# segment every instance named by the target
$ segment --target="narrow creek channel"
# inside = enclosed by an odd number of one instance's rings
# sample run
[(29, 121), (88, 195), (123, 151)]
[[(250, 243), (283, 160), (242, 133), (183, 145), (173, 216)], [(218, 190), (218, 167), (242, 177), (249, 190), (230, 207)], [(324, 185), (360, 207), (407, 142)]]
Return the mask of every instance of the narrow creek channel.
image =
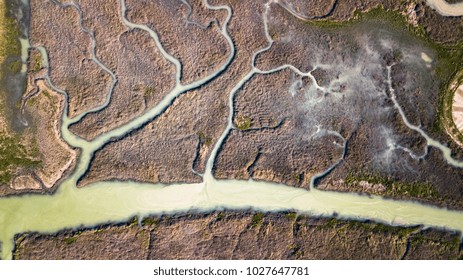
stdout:
[[(53, 195), (32, 194), (0, 198), (0, 223), (1, 259), (12, 259), (15, 234), (26, 232), (52, 233), (63, 229), (96, 226), (101, 224), (126, 221), (134, 216), (142, 217), (154, 214), (183, 212), (191, 210), (204, 212), (219, 209), (247, 209), (251, 208), (263, 211), (278, 211), (291, 210), (315, 216), (336, 217), (344, 219), (371, 220), (391, 225), (436, 227), (463, 232), (463, 212), (434, 207), (414, 202), (385, 199), (378, 196), (368, 196), (349, 193), (322, 191), (312, 187), (309, 191), (279, 184), (257, 181), (216, 180), (212, 175), (212, 168), (219, 149), (233, 125), (229, 115), (227, 127), (217, 143), (208, 161), (202, 184), (150, 184), (131, 182), (99, 182), (81, 189), (76, 188), (77, 179), (87, 170), (92, 154), (114, 137), (120, 137), (145, 124), (163, 112), (176, 97), (211, 80), (224, 71), (233, 59), (235, 49), (226, 28), (233, 14), (229, 6), (211, 6), (206, 2), (208, 9), (223, 9), (228, 12), (228, 17), (221, 27), (221, 33), (227, 40), (231, 49), (229, 58), (215, 73), (199, 81), (186, 85), (181, 84), (177, 74), (177, 85), (158, 105), (132, 121), (89, 142), (73, 135), (67, 127), (74, 121), (68, 118), (65, 109), (63, 114), (61, 132), (64, 140), (70, 145), (82, 149), (75, 172), (62, 183)], [(182, 64), (164, 50), (155, 32), (147, 27), (129, 22), (125, 17), (125, 0), (121, 0), (123, 22), (127, 27), (142, 29), (149, 33), (164, 56), (176, 66), (177, 73), (181, 72)], [(396, 104), (405, 124), (411, 129), (417, 131), (425, 137), (429, 145), (439, 149), (449, 164), (462, 167), (463, 163), (454, 160), (446, 147), (427, 136), (425, 132), (409, 123), (397, 102)], [(444, 15), (463, 15), (463, 4), (448, 5), (444, 0), (428, 0), (428, 4)], [(232, 101), (234, 93), (254, 75), (265, 73), (254, 67), (235, 87), (229, 95)], [(300, 75), (305, 75), (310, 77), (310, 73), (302, 73), (291, 65), (284, 65), (270, 71), (277, 71), (288, 68)], [(49, 86), (63, 94), (67, 94), (53, 85), (48, 78)], [(268, 35), (269, 45), (258, 52), (268, 50), (273, 42)], [(46, 63), (46, 49), (40, 48)], [(230, 101), (230, 114), (234, 104)]]

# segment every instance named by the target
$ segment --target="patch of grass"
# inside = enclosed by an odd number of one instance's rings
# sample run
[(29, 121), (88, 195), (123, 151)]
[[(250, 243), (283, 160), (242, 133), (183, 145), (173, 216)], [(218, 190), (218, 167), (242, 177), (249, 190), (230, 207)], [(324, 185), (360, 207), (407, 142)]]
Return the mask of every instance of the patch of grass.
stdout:
[(173, 222), (173, 218), (171, 216), (167, 215), (163, 215), (161, 219), (167, 223), (167, 224), (171, 224)]
[(406, 227), (392, 226), (386, 225), (379, 223), (356, 221), (351, 220), (349, 221), (342, 221), (335, 218), (331, 218), (324, 224), (320, 227), (333, 229), (337, 228), (339, 231), (344, 232), (350, 229), (359, 229), (367, 232), (388, 234), (395, 235), (401, 237), (406, 237), (410, 235), (410, 234), (418, 229), (418, 227)]
[(30, 147), (30, 156), (34, 158), (38, 158), (40, 155), (39, 147), (38, 146), (37, 140), (38, 139), (34, 138), (31, 140)]
[(20, 72), (22, 68), (22, 62), (19, 60), (15, 60), (11, 62), (10, 62), (8, 66), (10, 72), (15, 74), (20, 73)]
[(273, 30), (269, 32), (271, 34), (269, 34), (271, 38), (273, 41), (277, 41), (279, 38), (278, 33), (274, 30)]
[(240, 115), (238, 116), (237, 116), (235, 125), (237, 128), (237, 129), (242, 131), (250, 129), (251, 125), (251, 120), (249, 117), (241, 115)]
[(51, 97), (50, 93), (46, 90), (43, 91), (44, 96), (50, 99)]
[(42, 161), (34, 160), (33, 157), (36, 156), (36, 150), (33, 148), (28, 150), (25, 146), (22, 145), (18, 136), (0, 135), (0, 184), (6, 184), (10, 182), (12, 178), (12, 173), (14, 169), (18, 167), (29, 168), (33, 168), (39, 166)]
[(412, 246), (416, 246), (423, 243), (426, 239), (425, 238), (422, 234), (418, 234), (413, 236), (410, 238), (410, 245)]
[(420, 198), (435, 199), (440, 197), (439, 193), (436, 190), (431, 184), (427, 183), (423, 183), (417, 182), (409, 183), (393, 182), (391, 188), (388, 188), (386, 194), (392, 196), (401, 195)]
[(156, 228), (159, 224), (160, 220), (159, 218), (147, 217), (148, 218), (144, 218), (141, 223), (144, 226), (152, 226)]
[(77, 237), (65, 237), (63, 241), (68, 245), (75, 243), (77, 241)]
[(291, 213), (287, 213), (285, 216), (288, 220), (292, 221), (296, 220), (298, 215), (297, 214), (296, 212), (289, 212)]
[(305, 219), (307, 219), (307, 216), (303, 214), (298, 214), (296, 220), (296, 222), (304, 222)]
[(456, 236), (452, 238), (451, 242), (449, 242), (451, 246), (457, 249), (459, 248), (461, 243), (462, 243), (461, 240), (460, 236)]
[(144, 88), (143, 93), (144, 97), (146, 98), (155, 96), (156, 92), (156, 89), (153, 87), (147, 86), (149, 87)]
[[(21, 45), (19, 40), (20, 32), (19, 25), (14, 15), (17, 11), (16, 4), (4, 1), (0, 1), (0, 28), (2, 35), (0, 39), (0, 61), (1, 65), (0, 72), (0, 116), (5, 117), (6, 112), (11, 111), (11, 108), (5, 106), (5, 100), (9, 95), (5, 90), (7, 89), (6, 84), (8, 74), (15, 74), (19, 73), (22, 67), (22, 62), (20, 61), (21, 49)], [(6, 181), (11, 176), (0, 170), (1, 183)], [(1, 134), (0, 137), (4, 137)]]
[(211, 137), (207, 137), (202, 131), (199, 131), (197, 134), (201, 143), (204, 143), (204, 145), (209, 146), (212, 144), (212, 139)]
[(296, 244), (289, 244), (287, 247), (288, 250), (296, 250), (298, 248)]
[(137, 227), (139, 224), (139, 220), (138, 216), (135, 216), (131, 218), (127, 223), (129, 227)]
[(106, 228), (102, 227), (98, 228), (93, 232), (97, 234), (99, 233), (102, 233), (106, 231)]
[(380, 184), (386, 187), (386, 192), (381, 194), (393, 197), (398, 197), (403, 196), (408, 197), (428, 199), (436, 199), (441, 198), (441, 196), (434, 186), (429, 183), (425, 182), (414, 182), (408, 183), (395, 181), (389, 178), (383, 177), (378, 175), (368, 174), (354, 174), (350, 173), (345, 179), (345, 183), (349, 185), (355, 185), (361, 181), (365, 181), (371, 184)]
[(0, 184), (6, 184), (10, 182), (12, 178), (12, 175), (10, 171), (3, 171), (5, 172), (0, 172)]
[(329, 228), (334, 228), (341, 222), (335, 218), (330, 218), (329, 220), (322, 225), (318, 227)]
[(353, 25), (361, 22), (370, 21), (383, 21), (389, 23), (392, 27), (402, 33), (405, 27), (409, 34), (420, 39), (426, 46), (435, 50), (437, 54), (439, 63), (437, 67), (437, 73), (439, 77), (444, 80), (450, 80), (457, 71), (458, 70), (463, 68), (463, 62), (461, 58), (463, 57), (463, 38), (457, 45), (445, 45), (437, 43), (430, 38), (422, 25), (415, 26), (410, 24), (405, 16), (398, 11), (392, 10), (385, 10), (381, 5), (366, 12), (362, 12), (357, 9), (354, 13), (354, 17), (347, 21), (319, 20), (308, 21), (307, 24), (324, 28), (340, 28)]
[(460, 246), (460, 237), (456, 236), (450, 240), (444, 240), (427, 237), (421, 234), (417, 234), (410, 237), (410, 244), (415, 247), (415, 246), (424, 245), (426, 246), (426, 243), (437, 244), (439, 244), (440, 251), (450, 251), (454, 250), (458, 251)]
[(257, 212), (257, 213), (253, 215), (251, 222), (251, 228), (257, 227), (261, 225), (263, 220), (264, 214), (261, 212)]
[(11, 16), (10, 15), (7, 8), (5, 6), (2, 12), (1, 19), (0, 18), (1, 23), (1, 27), (4, 31), (0, 46), (0, 56), (17, 56), (21, 55), (21, 48), (19, 39), (20, 33), (19, 26), (16, 19)]
[(403, 30), (404, 27), (408, 29), (408, 31), (419, 37), (426, 37), (426, 33), (424, 27), (420, 25), (416, 26), (409, 24), (406, 17), (398, 11), (392, 10), (386, 10), (380, 5), (376, 6), (378, 7), (373, 8), (366, 12), (358, 10), (354, 10), (354, 15), (351, 19), (344, 21), (338, 21), (327, 19), (315, 20), (307, 21), (306, 24), (312, 26), (328, 29), (334, 29), (343, 28), (347, 26), (352, 26), (357, 23), (362, 22), (375, 20), (376, 21), (385, 21), (391, 24), (394, 28), (398, 29)]
[[(5, 74), (6, 73), (10, 72), (14, 74), (19, 73), (20, 69), (21, 71), (22, 64), (19, 60), (19, 56), (21, 55), (21, 47), (19, 39), (20, 33), (19, 25), (17, 21), (14, 17), (12, 11), (10, 13), (11, 7), (7, 7), (7, 3), (3, 0), (0, 4), (0, 28), (2, 31), (2, 35), (0, 41), (0, 59), (1, 63), (0, 78), (4, 84)], [(1, 91), (0, 98), (4, 99), (5, 94), (3, 88)], [(15, 60), (11, 62), (8, 58), (12, 56)], [(4, 113), (4, 108), (0, 108), (0, 113)]]
[(366, 229), (364, 230), (369, 231), (376, 233), (387, 233), (401, 237), (407, 237), (413, 232), (417, 230), (417, 227), (406, 227), (390, 226), (382, 224), (370, 223), (363, 223), (355, 221), (350, 221), (349, 224), (350, 227), (354, 227)]
[(292, 177), (296, 182), (297, 184), (301, 183), (303, 178), (303, 174), (298, 173), (294, 173), (293, 172)]
[(225, 217), (225, 213), (223, 212), (219, 212), (216, 217), (216, 221), (220, 221), (221, 220)]
[(31, 70), (33, 73), (37, 72), (43, 68), (41, 56), (40, 55), (36, 55), (34, 59), (34, 63)]

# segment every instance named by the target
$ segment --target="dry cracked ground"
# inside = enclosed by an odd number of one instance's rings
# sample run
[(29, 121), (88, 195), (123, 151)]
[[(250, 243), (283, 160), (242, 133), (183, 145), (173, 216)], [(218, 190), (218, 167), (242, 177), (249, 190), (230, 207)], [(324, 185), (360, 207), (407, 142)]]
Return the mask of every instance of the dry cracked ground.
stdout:
[[(407, 124), (394, 103), (395, 97), (408, 121), (451, 149), (453, 158), (463, 159), (463, 150), (448, 120), (448, 89), (463, 61), (463, 19), (459, 17), (442, 17), (421, 1), (358, 1), (354, 0), (264, 1), (210, 0), (211, 6), (229, 5), (232, 11), (230, 20), (226, 10), (209, 8), (200, 0), (168, 1), (126, 0), (127, 11), (122, 15), (121, 0), (76, 0), (72, 1), (30, 0), (30, 7), (24, 7), (31, 45), (24, 85), (1, 100), (3, 107), (12, 107), (0, 117), (0, 124), (4, 132), (0, 149), (18, 151), (21, 157), (7, 155), (11, 163), (0, 165), (0, 195), (12, 195), (27, 192), (52, 192), (73, 169), (79, 151), (67, 145), (60, 137), (60, 117), (68, 101), (67, 116), (76, 120), (69, 127), (73, 134), (90, 141), (139, 117), (154, 107), (176, 87), (207, 79), (232, 59), (229, 65), (209, 81), (180, 95), (156, 118), (128, 134), (110, 141), (95, 152), (87, 171), (79, 180), (79, 188), (99, 181), (126, 180), (155, 183), (200, 182), (213, 148), (226, 128), (230, 102), (233, 102), (232, 127), (220, 149), (212, 172), (217, 179), (264, 180), (309, 189), (312, 176), (335, 166), (333, 170), (315, 182), (315, 187), (324, 190), (377, 194), (388, 197), (413, 200), (448, 208), (463, 210), (463, 169), (448, 164), (439, 149), (427, 145), (426, 138)], [(137, 223), (61, 232), (54, 235), (24, 234), (16, 237), (15, 258), (26, 259), (113, 259), (215, 259), (318, 259), (373, 258), (377, 259), (460, 258), (462, 254), (458, 234), (434, 230), (388, 227), (379, 224), (320, 219), (288, 213), (277, 214), (217, 212), (213, 213), (155, 217)], [(20, 54), (14, 51), (3, 54), (2, 90), (8, 87), (11, 79), (19, 75), (14, 66)], [(146, 30), (128, 27), (123, 16), (132, 23), (145, 26), (157, 33), (162, 50)], [(18, 8), (16, 1), (7, 1), (6, 10)], [(49, 59), (45, 62), (39, 48), (45, 48)], [(182, 68), (166, 57), (165, 53), (177, 59)], [(67, 91), (67, 101), (55, 88)], [(233, 48), (229, 45), (224, 30), (231, 36)], [(288, 63), (295, 68), (276, 69)]]

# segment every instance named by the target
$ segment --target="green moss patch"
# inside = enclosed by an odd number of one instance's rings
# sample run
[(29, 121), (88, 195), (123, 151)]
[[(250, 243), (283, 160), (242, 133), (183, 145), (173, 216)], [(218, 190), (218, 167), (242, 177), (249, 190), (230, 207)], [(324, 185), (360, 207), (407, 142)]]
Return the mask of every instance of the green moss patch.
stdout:
[(235, 123), (236, 128), (241, 131), (250, 129), (251, 125), (251, 120), (249, 117), (241, 115), (237, 116)]
[(77, 241), (77, 237), (66, 237), (68, 238), (64, 238), (63, 241), (68, 245), (75, 243)]
[(10, 182), (12, 178), (12, 173), (14, 169), (18, 167), (29, 168), (33, 168), (38, 166), (42, 163), (40, 161), (33, 159), (38, 156), (38, 149), (31, 148), (29, 150), (20, 143), (20, 139), (16, 136), (10, 137), (11, 136), (0, 135), (0, 184), (6, 184)]

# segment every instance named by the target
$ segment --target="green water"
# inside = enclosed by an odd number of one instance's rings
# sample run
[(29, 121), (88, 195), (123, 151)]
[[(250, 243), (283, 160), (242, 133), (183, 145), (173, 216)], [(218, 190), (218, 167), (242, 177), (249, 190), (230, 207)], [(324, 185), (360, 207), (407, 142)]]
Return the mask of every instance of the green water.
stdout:
[(72, 181), (65, 181), (55, 195), (31, 195), (2, 199), (0, 206), (0, 239), (3, 243), (2, 259), (12, 258), (13, 237), (16, 233), (35, 231), (43, 233), (52, 233), (66, 228), (89, 227), (105, 223), (125, 221), (136, 215), (141, 217), (153, 214), (181, 212), (190, 210), (207, 211), (218, 209), (246, 209), (251, 208), (268, 211), (294, 210), (316, 216), (331, 216), (336, 212), (339, 218), (362, 220), (372, 220), (393, 225), (421, 225), (463, 231), (463, 213), (423, 205), (411, 202), (388, 200), (376, 196), (370, 197), (353, 194), (329, 192), (314, 190), (308, 191), (271, 183), (251, 181), (218, 181), (209, 176), (205, 176), (205, 182), (198, 184), (186, 184), (165, 186), (127, 182), (113, 182), (99, 183), (77, 190)]

